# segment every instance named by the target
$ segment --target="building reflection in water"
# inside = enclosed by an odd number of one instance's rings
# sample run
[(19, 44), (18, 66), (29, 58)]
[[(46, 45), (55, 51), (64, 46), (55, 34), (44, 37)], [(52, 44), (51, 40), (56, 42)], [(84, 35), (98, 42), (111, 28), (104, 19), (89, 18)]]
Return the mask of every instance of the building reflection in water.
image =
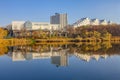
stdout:
[(104, 58), (105, 59), (110, 56), (115, 55), (119, 55), (120, 53), (119, 51), (120, 47), (119, 45), (112, 45), (114, 46), (110, 45), (108, 47), (108, 44), (99, 44), (93, 45), (89, 44), (85, 45), (87, 44), (75, 45), (76, 44), (72, 45), (41, 45), (25, 46), (9, 47), (9, 51), (7, 55), (11, 57), (13, 61), (21, 61), (37, 59), (49, 59), (51, 60), (51, 64), (53, 64), (58, 67), (61, 66), (68, 66), (69, 55), (70, 56), (75, 56), (81, 60), (88, 62), (92, 59), (95, 59), (97, 62), (100, 58)]
[[(40, 52), (35, 51), (37, 50), (37, 49), (33, 51), (29, 52), (29, 50), (25, 51), (24, 48), (25, 47), (23, 47), (19, 46), (21, 47), (16, 47), (12, 50), (14, 51), (10, 53), (9, 51), (9, 54), (11, 54), (12, 60), (15, 61), (22, 61), (36, 59), (51, 59), (51, 63), (57, 66), (67, 66), (68, 64), (68, 54), (67, 53), (68, 49), (64, 49), (63, 51), (63, 49), (59, 47), (57, 48), (49, 47), (49, 50)], [(31, 46), (26, 46), (26, 48), (30, 47)]]
[(60, 54), (58, 55), (52, 55), (51, 58), (51, 63), (56, 65), (57, 66), (67, 66), (68, 64), (68, 57), (67, 50), (62, 50), (56, 54)]

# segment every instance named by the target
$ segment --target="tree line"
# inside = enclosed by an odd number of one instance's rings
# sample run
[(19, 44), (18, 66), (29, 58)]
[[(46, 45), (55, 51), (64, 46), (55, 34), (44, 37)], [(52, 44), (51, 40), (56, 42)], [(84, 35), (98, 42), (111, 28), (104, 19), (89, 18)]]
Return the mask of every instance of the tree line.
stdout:
[(99, 38), (100, 37), (115, 36), (120, 36), (120, 25), (113, 24), (115, 25), (96, 25), (92, 26), (94, 25), (84, 26), (78, 27), (76, 28), (72, 27), (68, 27), (66, 28), (69, 34), (69, 37), (83, 37), (81, 38), (92, 37)]

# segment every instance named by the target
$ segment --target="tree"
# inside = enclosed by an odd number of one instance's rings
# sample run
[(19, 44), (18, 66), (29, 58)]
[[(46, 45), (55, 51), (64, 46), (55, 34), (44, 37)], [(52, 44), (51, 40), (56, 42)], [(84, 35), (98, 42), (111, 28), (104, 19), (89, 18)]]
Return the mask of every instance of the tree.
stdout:
[(100, 38), (101, 35), (102, 34), (97, 31), (93, 31), (93, 36), (96, 38)]
[(102, 35), (103, 39), (106, 40), (110, 40), (112, 35), (113, 34), (111, 34), (106, 30), (105, 29)]
[(0, 38), (4, 38), (7, 37), (8, 33), (8, 31), (2, 28), (0, 28)]

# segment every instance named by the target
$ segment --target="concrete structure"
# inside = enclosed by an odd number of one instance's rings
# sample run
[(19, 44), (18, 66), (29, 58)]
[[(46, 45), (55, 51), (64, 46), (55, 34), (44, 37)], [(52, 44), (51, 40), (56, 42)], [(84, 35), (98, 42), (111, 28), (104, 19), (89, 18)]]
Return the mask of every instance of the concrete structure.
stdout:
[(105, 20), (100, 20), (100, 25), (108, 25), (108, 22)]
[(77, 28), (75, 27), (77, 27), (91, 25), (106, 25), (113, 24), (112, 21), (108, 21), (108, 22), (105, 20), (93, 19), (85, 18), (83, 18), (79, 20), (73, 24), (73, 27)]
[(25, 21), (27, 22), (23, 21), (13, 21), (12, 24), (12, 29), (13, 31), (18, 30), (23, 30), (21, 29), (30, 30), (41, 30), (39, 29), (44, 30), (59, 30), (60, 26), (59, 28), (59, 24), (51, 24), (47, 22), (35, 22)]
[(88, 18), (83, 18), (79, 20), (73, 24), (74, 27), (83, 26), (90, 25), (90, 19)]
[(64, 29), (65, 25), (66, 27), (68, 23), (67, 18), (67, 14), (63, 14), (55, 13), (55, 15), (51, 16), (50, 19), (50, 23), (53, 24), (59, 24), (61, 29)]
[(97, 19), (91, 19), (91, 20), (90, 24), (93, 25), (99, 25), (99, 20)]

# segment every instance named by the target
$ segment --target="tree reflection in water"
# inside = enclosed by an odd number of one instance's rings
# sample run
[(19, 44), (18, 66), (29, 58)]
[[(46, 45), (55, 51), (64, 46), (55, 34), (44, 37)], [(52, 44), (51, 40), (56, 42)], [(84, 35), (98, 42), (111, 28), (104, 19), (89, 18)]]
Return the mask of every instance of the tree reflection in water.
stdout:
[(120, 45), (118, 44), (113, 44), (109, 43), (105, 42), (107, 43), (84, 43), (68, 44), (60, 44), (62, 45), (54, 44), (44, 44), (38, 45), (26, 46), (22, 46), (6, 47), (0, 47), (0, 53), (1, 57), (3, 55), (7, 55), (12, 58), (13, 61), (20, 61), (36, 59), (51, 59), (51, 63), (57, 66), (57, 67), (62, 66), (68, 66), (68, 60), (69, 56), (75, 56), (80, 59), (84, 61), (85, 61), (89, 62), (91, 59), (95, 59), (97, 61), (101, 58), (102, 58), (106, 59), (107, 57), (115, 55), (119, 55), (120, 54), (119, 50), (120, 52)]

